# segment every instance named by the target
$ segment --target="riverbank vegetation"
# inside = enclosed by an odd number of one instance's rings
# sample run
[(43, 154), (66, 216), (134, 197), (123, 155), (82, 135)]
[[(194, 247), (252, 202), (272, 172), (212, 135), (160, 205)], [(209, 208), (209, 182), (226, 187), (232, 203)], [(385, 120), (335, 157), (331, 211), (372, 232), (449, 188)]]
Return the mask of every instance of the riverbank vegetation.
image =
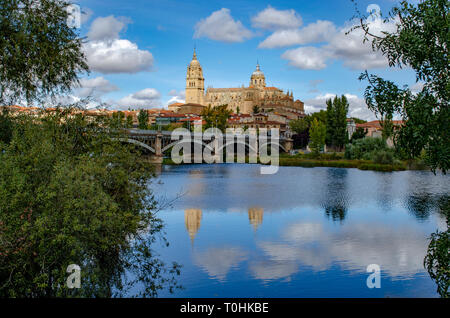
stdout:
[[(166, 265), (159, 260), (153, 249), (156, 239), (165, 243), (162, 231), (163, 224), (156, 214), (158, 207), (150, 187), (153, 173), (149, 165), (142, 161), (139, 151), (131, 145), (120, 143), (122, 135), (118, 131), (125, 119), (122, 115), (112, 118), (87, 118), (83, 113), (85, 103), (81, 102), (77, 105), (66, 105), (47, 111), (44, 106), (38, 114), (10, 114), (5, 107), (0, 114), (0, 297), (94, 297), (133, 296), (129, 289), (139, 282), (140, 286), (137, 296), (156, 296), (161, 288), (176, 288), (175, 277), (180, 273), (177, 264)], [(6, 19), (1, 19), (0, 39), (0, 105), (24, 104), (31, 105), (58, 105), (57, 98), (62, 93), (69, 93), (79, 82), (79, 75), (89, 70), (77, 29), (67, 25), (69, 2), (61, 0), (0, 0), (0, 7)], [(80, 286), (74, 289), (67, 283), (72, 273), (80, 277)]]
[[(161, 288), (171, 288), (175, 286), (174, 278), (179, 271), (176, 264), (167, 267), (153, 253), (152, 244), (158, 237), (164, 239), (161, 234), (162, 224), (156, 215), (157, 205), (150, 188), (152, 169), (140, 159), (140, 153), (131, 146), (119, 142), (120, 135), (104, 132), (110, 120), (93, 122), (81, 114), (71, 115), (71, 108), (49, 113), (44, 111), (39, 117), (23, 115), (14, 118), (4, 114), (0, 115), (0, 230), (0, 297), (108, 297), (128, 294), (129, 288), (138, 282), (143, 285), (141, 296), (155, 296)], [(71, 263), (81, 267), (81, 289), (69, 289), (65, 282), (68, 276), (66, 269)]]

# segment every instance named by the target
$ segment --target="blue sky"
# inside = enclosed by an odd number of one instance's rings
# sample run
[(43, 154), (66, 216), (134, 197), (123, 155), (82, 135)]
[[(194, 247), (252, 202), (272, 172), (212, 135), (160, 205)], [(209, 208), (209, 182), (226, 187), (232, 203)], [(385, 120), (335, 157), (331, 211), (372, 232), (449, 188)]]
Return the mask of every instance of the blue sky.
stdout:
[[(347, 94), (351, 105), (350, 114), (367, 119), (375, 119), (363, 102), (363, 92), (366, 84), (357, 80), (360, 73), (366, 69), (402, 84), (415, 85), (415, 74), (409, 70), (388, 69), (384, 58), (372, 52), (367, 44), (363, 46), (361, 34), (356, 32), (348, 36), (344, 34), (352, 25), (351, 19), (355, 13), (354, 5), (350, 0), (294, 1), (215, 1), (179, 1), (169, 0), (147, 1), (140, 0), (120, 1), (77, 1), (83, 12), (80, 34), (86, 37), (85, 49), (92, 74), (82, 77), (82, 87), (73, 93), (78, 97), (91, 96), (117, 109), (138, 108), (166, 107), (168, 103), (183, 100), (184, 95), (186, 68), (191, 59), (194, 45), (203, 69), (206, 87), (235, 87), (247, 84), (258, 60), (265, 75), (267, 84), (287, 90), (293, 90), (295, 98), (305, 102), (307, 113), (325, 108), (325, 100), (334, 94)], [(390, 0), (366, 1), (358, 0), (358, 9), (364, 13), (369, 5), (376, 4), (384, 14), (397, 2)], [(375, 33), (383, 27), (379, 18), (374, 17), (371, 25)]]

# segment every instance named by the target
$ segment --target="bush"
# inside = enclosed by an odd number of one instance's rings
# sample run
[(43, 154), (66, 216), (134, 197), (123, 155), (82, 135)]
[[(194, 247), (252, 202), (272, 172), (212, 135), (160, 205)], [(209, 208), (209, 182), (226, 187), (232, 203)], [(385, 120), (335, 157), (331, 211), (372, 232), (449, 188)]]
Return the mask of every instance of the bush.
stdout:
[(380, 164), (393, 164), (394, 162), (394, 156), (392, 152), (393, 151), (381, 150), (383, 151), (376, 152), (373, 154), (373, 158), (372, 159), (375, 163)]
[(345, 150), (345, 159), (355, 159), (370, 160), (375, 163), (384, 164), (394, 164), (394, 150), (389, 148), (386, 143), (383, 139), (379, 138), (366, 137), (366, 138), (356, 140), (352, 144), (348, 144)]

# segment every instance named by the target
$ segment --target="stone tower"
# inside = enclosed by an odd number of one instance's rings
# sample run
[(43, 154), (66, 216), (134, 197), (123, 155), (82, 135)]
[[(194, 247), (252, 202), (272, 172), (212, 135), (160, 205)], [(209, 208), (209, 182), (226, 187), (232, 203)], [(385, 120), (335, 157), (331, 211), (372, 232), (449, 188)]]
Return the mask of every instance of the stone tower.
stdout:
[(204, 80), (203, 75), (202, 68), (197, 58), (196, 52), (194, 48), (193, 58), (187, 69), (186, 84), (186, 103), (203, 104), (204, 96)]
[(266, 87), (265, 78), (264, 74), (260, 69), (259, 63), (257, 63), (256, 70), (252, 73), (250, 82), (250, 86), (261, 88)]

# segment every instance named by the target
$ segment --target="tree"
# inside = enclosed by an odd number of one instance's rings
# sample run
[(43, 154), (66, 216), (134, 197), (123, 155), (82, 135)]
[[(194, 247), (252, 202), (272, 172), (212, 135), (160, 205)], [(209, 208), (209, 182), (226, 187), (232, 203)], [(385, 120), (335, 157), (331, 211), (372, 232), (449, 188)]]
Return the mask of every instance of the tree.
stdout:
[(316, 119), (326, 125), (327, 119), (327, 111), (325, 110), (320, 110), (319, 112), (315, 112), (305, 117), (305, 119), (308, 123), (310, 127), (312, 122), (315, 118)]
[(138, 114), (138, 128), (141, 129), (148, 129), (148, 124), (149, 118), (148, 111), (143, 109), (141, 109)]
[(336, 149), (341, 150), (348, 141), (347, 124), (347, 116), (349, 105), (346, 97), (343, 94), (340, 98), (336, 96), (333, 100), (331, 99), (326, 101), (327, 106), (326, 117), (326, 144)]
[(11, 117), (9, 116), (9, 112), (7, 108), (6, 107), (0, 110), (0, 144), (4, 143), (8, 144), (12, 138), (13, 128), (13, 121)]
[[(109, 118), (97, 123), (89, 120), (82, 114), (72, 114), (70, 109), (51, 114), (42, 112), (40, 117), (25, 115), (13, 118), (13, 137), (9, 143), (0, 143), (0, 297), (109, 297), (123, 293), (135, 283), (134, 279), (123, 281), (124, 273), (129, 271), (135, 279), (144, 284), (145, 295), (154, 297), (162, 286), (173, 286), (171, 276), (178, 271), (176, 266), (170, 269), (154, 256), (151, 246), (162, 227), (161, 221), (155, 216), (155, 203), (149, 184), (153, 172), (140, 158), (133, 145), (124, 144), (119, 141), (121, 134), (106, 134)], [(66, 284), (67, 275), (66, 269), (69, 264), (78, 264), (81, 268), (82, 288), (74, 290), (68, 288)]]
[(450, 116), (449, 97), (450, 93), (448, 51), (448, 45), (450, 30), (449, 8), (450, 4), (447, 0), (424, 0), (416, 4), (412, 4), (407, 1), (403, 1), (392, 9), (384, 20), (385, 24), (396, 20), (396, 29), (392, 32), (384, 32), (380, 35), (375, 35), (371, 33), (369, 25), (360, 13), (360, 24), (355, 28), (364, 30), (365, 36), (364, 41), (371, 41), (373, 49), (382, 53), (387, 59), (391, 67), (410, 67), (416, 72), (416, 81), (424, 85), (419, 93), (413, 93), (408, 87), (400, 88), (392, 82), (383, 79), (375, 75), (369, 75), (367, 71), (360, 76), (360, 80), (366, 80), (370, 83), (365, 92), (366, 105), (383, 121), (392, 119), (394, 114), (399, 113), (405, 122), (399, 130), (395, 139), (396, 146), (404, 152), (411, 158), (418, 157), (423, 149), (426, 149), (427, 161), (433, 172), (440, 168), (444, 174), (450, 167)]
[(289, 122), (289, 126), (292, 131), (297, 134), (300, 134), (308, 130), (309, 129), (309, 125), (306, 119), (300, 118), (301, 119), (292, 120)]
[(309, 131), (310, 139), (310, 147), (312, 151), (317, 156), (325, 144), (326, 132), (326, 126), (322, 123), (316, 119), (314, 119), (312, 123)]
[(367, 122), (368, 121), (364, 120), (354, 117), (351, 117), (351, 119), (353, 119), (356, 124), (362, 124)]
[(441, 297), (446, 298), (450, 297), (449, 289), (450, 285), (450, 271), (449, 267), (450, 261), (450, 256), (449, 252), (450, 246), (450, 237), (448, 229), (450, 213), (450, 201), (447, 201), (445, 208), (443, 206), (443, 213), (446, 217), (447, 231), (438, 231), (431, 234), (431, 238), (424, 261), (424, 265), (430, 276), (437, 284), (437, 290)]
[(66, 9), (70, 2), (63, 0), (0, 0), (0, 104), (9, 105), (24, 101), (30, 104), (34, 102), (41, 102), (46, 99), (56, 96), (61, 93), (69, 92), (74, 85), (78, 84), (78, 73), (88, 71), (88, 66), (82, 48), (82, 42), (74, 28), (69, 27), (67, 23), (68, 13)]
[(260, 112), (260, 110), (259, 106), (255, 105), (254, 105), (252, 109), (252, 113), (255, 114)]
[(128, 115), (126, 118), (126, 128), (133, 128), (133, 117), (132, 115)]
[(367, 134), (367, 129), (365, 129), (361, 127), (357, 127), (355, 132), (352, 135), (350, 141), (352, 143), (357, 140), (360, 139), (364, 138)]
[(124, 128), (125, 126), (125, 114), (121, 111), (117, 111), (119, 112), (114, 112), (111, 117), (111, 123), (110, 125), (115, 128)]
[(209, 106), (202, 111), (202, 116), (206, 123), (204, 129), (212, 128), (218, 128), (224, 133), (227, 127), (228, 121), (231, 115), (231, 111), (229, 110), (227, 105), (222, 105), (213, 107)]
[(293, 138), (294, 142), (294, 147), (301, 148), (305, 148), (307, 145), (309, 141), (309, 125), (308, 121), (304, 118), (300, 118), (300, 119), (290, 121), (289, 124), (290, 129), (294, 132)]

